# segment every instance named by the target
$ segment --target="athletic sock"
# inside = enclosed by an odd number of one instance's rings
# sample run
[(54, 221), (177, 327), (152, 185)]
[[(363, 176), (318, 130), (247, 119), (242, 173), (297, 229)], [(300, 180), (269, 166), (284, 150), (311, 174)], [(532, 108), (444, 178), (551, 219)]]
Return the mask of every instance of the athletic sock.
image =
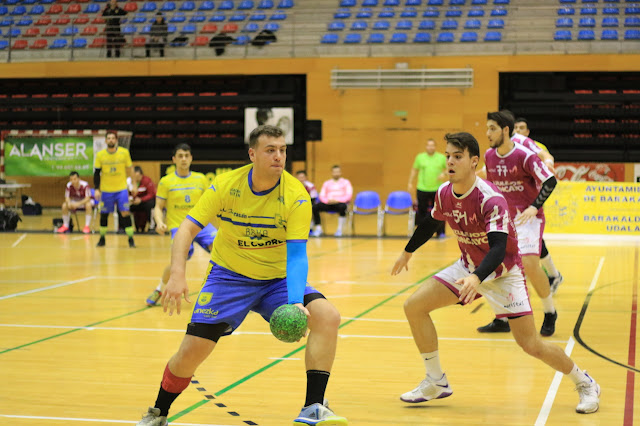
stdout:
[(549, 253), (546, 257), (540, 259), (543, 267), (544, 267), (550, 277), (555, 277), (559, 276), (559, 272), (555, 266), (551, 257)]
[(85, 226), (90, 226), (92, 220), (92, 216), (90, 214), (86, 214), (88, 215), (85, 215)]
[(439, 354), (438, 350), (432, 352), (426, 353), (421, 353), (424, 363), (427, 375), (435, 380), (441, 379), (444, 373), (442, 370), (439, 358)]
[(62, 216), (63, 221), (63, 225), (66, 227), (69, 227), (70, 219), (70, 214), (67, 214)]
[(167, 416), (171, 405), (184, 389), (186, 389), (190, 382), (191, 378), (181, 378), (174, 375), (170, 370), (168, 364), (165, 368), (161, 385), (155, 405), (155, 408), (159, 408), (161, 412), (160, 416)]
[(581, 369), (580, 370), (576, 364), (574, 364), (572, 370), (568, 375), (570, 378), (576, 385), (583, 382), (592, 382), (592, 379), (588, 376)]
[(553, 295), (549, 294), (546, 298), (541, 298), (541, 299), (543, 306), (543, 311), (546, 313), (555, 313), (556, 311), (554, 305), (553, 298), (552, 300)]
[(330, 373), (326, 371), (316, 370), (309, 370), (305, 373), (307, 374), (307, 383), (306, 400), (304, 406), (306, 407), (312, 404), (317, 403), (323, 404), (326, 387), (329, 379)]

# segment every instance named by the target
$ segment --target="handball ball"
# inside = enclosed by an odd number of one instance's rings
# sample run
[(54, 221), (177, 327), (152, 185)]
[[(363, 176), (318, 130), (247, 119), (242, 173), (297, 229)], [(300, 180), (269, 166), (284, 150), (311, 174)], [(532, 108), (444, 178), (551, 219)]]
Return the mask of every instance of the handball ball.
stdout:
[(270, 329), (272, 333), (278, 340), (289, 343), (295, 342), (301, 339), (305, 334), (307, 327), (307, 318), (305, 314), (301, 309), (294, 305), (287, 304), (279, 307), (273, 312), (270, 321)]

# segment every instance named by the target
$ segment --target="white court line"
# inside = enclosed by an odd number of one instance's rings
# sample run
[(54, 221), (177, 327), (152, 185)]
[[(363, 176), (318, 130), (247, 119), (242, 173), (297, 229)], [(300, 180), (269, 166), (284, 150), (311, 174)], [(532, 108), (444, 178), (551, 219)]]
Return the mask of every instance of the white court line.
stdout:
[(7, 299), (24, 295), (43, 291), (47, 290), (66, 286), (81, 282), (87, 281), (93, 279), (93, 276), (89, 276), (78, 280), (69, 281), (54, 285), (30, 290), (22, 292), (11, 294), (5, 296), (1, 296), (0, 299), (1, 300)]
[(26, 238), (27, 234), (25, 233), (24, 233), (13, 243), (11, 247), (14, 248), (23, 240)]
[[(71, 421), (90, 422), (113, 423), (120, 423), (133, 424), (133, 420), (98, 419), (80, 418), (58, 417), (32, 416), (0, 414), (0, 417), (13, 418), (23, 419), (44, 420), (54, 420)], [(176, 426), (234, 426), (232, 425), (212, 424), (184, 423), (172, 422), (169, 424)]]
[[(546, 424), (552, 406), (559, 387), (563, 377), (563, 373), (557, 371), (555, 374), (544, 401), (534, 426), (542, 426)], [(588, 293), (592, 291), (595, 287), (599, 278), (605, 259), (605, 257), (601, 257), (597, 268), (589, 288)], [(565, 352), (569, 357), (575, 344), (573, 337), (570, 337), (565, 348)]]

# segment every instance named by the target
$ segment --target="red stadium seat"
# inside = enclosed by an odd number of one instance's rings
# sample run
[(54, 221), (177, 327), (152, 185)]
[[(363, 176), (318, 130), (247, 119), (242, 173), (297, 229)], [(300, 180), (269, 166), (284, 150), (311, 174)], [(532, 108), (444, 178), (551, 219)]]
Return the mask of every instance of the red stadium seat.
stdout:
[(71, 14), (75, 14), (80, 12), (81, 10), (81, 6), (78, 4), (70, 4), (67, 8), (65, 13)]
[(87, 36), (92, 36), (97, 34), (98, 32), (98, 28), (90, 25), (85, 27), (82, 32), (82, 35)]
[(235, 24), (225, 24), (222, 30), (222, 33), (230, 33), (237, 32), (238, 30), (238, 26)]
[(39, 35), (40, 34), (40, 30), (41, 29), (32, 27), (27, 29), (24, 35), (24, 37), (35, 37)]
[(138, 7), (136, 3), (134, 2), (129, 2), (127, 3), (126, 3), (123, 9), (128, 12), (136, 12), (138, 9)]
[(39, 18), (35, 23), (35, 25), (42, 26), (48, 25), (51, 24), (52, 20), (51, 17), (45, 16), (46, 17)]
[(56, 36), (59, 34), (59, 28), (57, 27), (48, 27), (45, 31), (43, 35), (47, 37), (51, 37)]
[(23, 39), (19, 39), (15, 41), (12, 48), (18, 50), (26, 49), (28, 46), (28, 41)]
[(134, 37), (133, 40), (133, 46), (136, 47), (144, 47), (146, 43), (146, 37)]
[(105, 23), (105, 19), (101, 16), (97, 16), (92, 20), (92, 24), (103, 24)]
[(62, 5), (58, 4), (52, 4), (49, 9), (46, 13), (49, 14), (57, 14), (61, 13), (63, 9)]
[(65, 15), (61, 15), (55, 22), (54, 20), (54, 25), (67, 25), (69, 24), (71, 20), (70, 20), (69, 16)]
[(86, 15), (78, 15), (73, 21), (74, 24), (87, 24), (89, 21), (89, 17)]
[(30, 47), (30, 49), (43, 49), (47, 47), (48, 45), (48, 41), (45, 39), (39, 38), (41, 39), (38, 39), (34, 40)]
[(209, 37), (207, 36), (196, 36), (194, 41), (190, 44), (193, 46), (207, 46), (209, 42)]
[(209, 23), (203, 26), (200, 32), (200, 33), (205, 34), (212, 34), (216, 33), (218, 29), (217, 26), (217, 25)]
[(106, 38), (104, 37), (95, 37), (89, 47), (94, 48), (101, 48), (105, 46), (106, 44)]

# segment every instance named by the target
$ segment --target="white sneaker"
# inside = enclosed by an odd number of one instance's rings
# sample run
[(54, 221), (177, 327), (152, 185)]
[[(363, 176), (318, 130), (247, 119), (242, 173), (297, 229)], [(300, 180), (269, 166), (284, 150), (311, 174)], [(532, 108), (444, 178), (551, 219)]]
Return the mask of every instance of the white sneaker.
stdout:
[(439, 399), (447, 397), (452, 394), (452, 390), (449, 385), (445, 374), (443, 374), (442, 378), (436, 381), (427, 375), (427, 377), (413, 390), (402, 395), (401, 395), (400, 399), (405, 402), (412, 403), (417, 403), (427, 401), (434, 399)]
[(580, 401), (576, 408), (576, 412), (586, 414), (598, 411), (599, 405), (600, 387), (585, 371), (585, 375), (589, 376), (590, 381), (581, 382), (575, 387), (579, 395)]
[(343, 235), (342, 230), (340, 229), (338, 229), (334, 234), (335, 237), (342, 237)]
[(322, 234), (322, 230), (321, 226), (317, 225), (313, 231), (312, 234), (314, 237), (320, 237)]
[(167, 416), (160, 416), (160, 409), (158, 408), (149, 407), (148, 411), (140, 421), (135, 426), (168, 426)]

